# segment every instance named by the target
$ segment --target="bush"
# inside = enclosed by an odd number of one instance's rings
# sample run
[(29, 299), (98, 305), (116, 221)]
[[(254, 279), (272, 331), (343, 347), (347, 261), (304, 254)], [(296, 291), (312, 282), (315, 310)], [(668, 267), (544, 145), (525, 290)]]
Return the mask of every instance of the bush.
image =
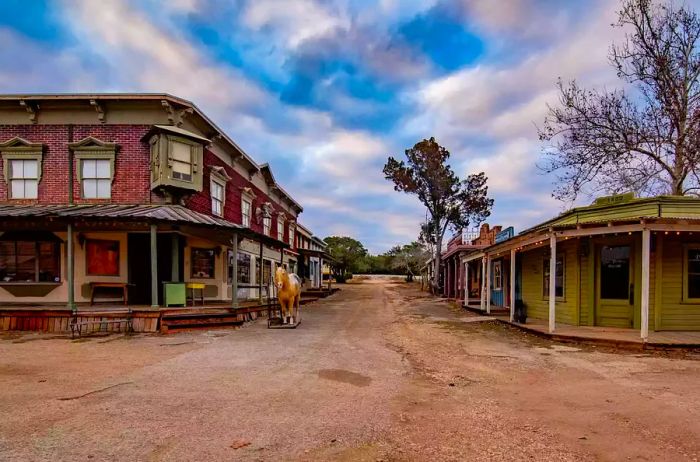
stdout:
[(353, 278), (353, 274), (351, 273), (345, 273), (343, 274), (337, 274), (334, 276), (337, 283), (344, 283), (348, 280)]

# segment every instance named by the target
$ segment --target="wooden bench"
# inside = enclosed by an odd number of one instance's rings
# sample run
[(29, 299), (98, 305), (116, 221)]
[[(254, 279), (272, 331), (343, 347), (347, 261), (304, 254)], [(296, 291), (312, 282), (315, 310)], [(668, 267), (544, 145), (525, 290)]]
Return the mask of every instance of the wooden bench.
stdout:
[(122, 292), (123, 304), (126, 305), (128, 304), (128, 283), (112, 282), (90, 282), (91, 293), (90, 302), (91, 305), (94, 305), (94, 298), (96, 289), (99, 288), (121, 289)]
[(92, 314), (90, 312), (74, 313), (70, 324), (71, 334), (71, 338), (80, 337), (83, 332), (83, 328), (93, 325), (100, 325), (100, 329), (96, 332), (109, 332), (102, 330), (102, 326), (115, 325), (115, 324), (119, 325), (124, 324), (124, 333), (133, 333), (133, 326), (132, 311), (130, 307), (127, 312), (127, 317), (125, 318), (105, 319), (101, 318), (98, 320), (82, 321), (78, 321), (78, 317), (88, 317)]

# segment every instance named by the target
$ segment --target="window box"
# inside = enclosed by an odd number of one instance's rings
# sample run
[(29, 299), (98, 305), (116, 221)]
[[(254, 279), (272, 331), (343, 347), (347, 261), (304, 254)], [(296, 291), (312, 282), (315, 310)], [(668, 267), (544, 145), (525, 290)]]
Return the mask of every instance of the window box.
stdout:
[(150, 145), (151, 179), (151, 188), (166, 187), (173, 187), (196, 191), (203, 191), (203, 146), (211, 141), (200, 136), (177, 127), (156, 125), (145, 137)]

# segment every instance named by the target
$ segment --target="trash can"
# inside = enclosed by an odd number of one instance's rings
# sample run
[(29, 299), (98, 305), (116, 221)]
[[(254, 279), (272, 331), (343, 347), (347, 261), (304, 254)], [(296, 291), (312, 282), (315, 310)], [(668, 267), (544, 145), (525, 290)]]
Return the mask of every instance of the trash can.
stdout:
[(515, 322), (517, 322), (521, 324), (525, 324), (527, 316), (526, 306), (522, 299), (516, 299), (515, 303), (514, 318)]
[(186, 306), (186, 290), (184, 282), (163, 281), (163, 292), (164, 298), (163, 303), (165, 307), (172, 306)]

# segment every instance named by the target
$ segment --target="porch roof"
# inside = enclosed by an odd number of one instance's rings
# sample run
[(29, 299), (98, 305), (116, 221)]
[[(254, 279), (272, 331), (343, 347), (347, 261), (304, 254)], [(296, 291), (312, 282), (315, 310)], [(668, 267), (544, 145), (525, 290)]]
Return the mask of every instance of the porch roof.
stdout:
[(206, 226), (221, 229), (235, 230), (242, 235), (271, 244), (276, 247), (289, 247), (286, 243), (280, 241), (224, 219), (208, 215), (192, 210), (180, 205), (138, 205), (116, 204), (75, 204), (71, 205), (0, 205), (0, 218), (54, 218), (66, 220), (84, 218), (99, 220), (113, 219), (122, 220), (143, 220), (153, 222)]
[(617, 203), (595, 203), (588, 206), (574, 208), (554, 218), (534, 226), (521, 232), (521, 236), (535, 231), (552, 228), (561, 228), (574, 227), (578, 225), (608, 223), (631, 222), (647, 219), (688, 220), (700, 220), (700, 199), (693, 197), (669, 196), (660, 196), (649, 198), (630, 199)]

